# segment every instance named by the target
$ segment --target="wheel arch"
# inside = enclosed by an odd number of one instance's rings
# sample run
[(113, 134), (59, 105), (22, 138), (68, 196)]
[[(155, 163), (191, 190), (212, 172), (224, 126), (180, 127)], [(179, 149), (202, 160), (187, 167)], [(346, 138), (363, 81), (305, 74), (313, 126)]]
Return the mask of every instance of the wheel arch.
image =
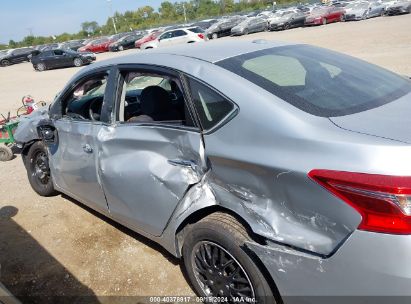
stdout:
[[(182, 259), (182, 250), (184, 243), (184, 238), (187, 232), (186, 228), (193, 224), (214, 213), (219, 212), (228, 214), (234, 217), (240, 224), (244, 226), (246, 230), (249, 234), (253, 241), (259, 244), (264, 245), (266, 244), (264, 238), (254, 233), (249, 223), (240, 215), (234, 211), (220, 205), (213, 205), (197, 210), (186, 217), (180, 224), (177, 228), (175, 236), (176, 240), (176, 248), (178, 257)], [(262, 273), (269, 284), (275, 296), (276, 302), (278, 304), (283, 304), (279, 290), (273, 278), (264, 264), (255, 252), (254, 252), (245, 245), (242, 249), (244, 253), (250, 256)]]

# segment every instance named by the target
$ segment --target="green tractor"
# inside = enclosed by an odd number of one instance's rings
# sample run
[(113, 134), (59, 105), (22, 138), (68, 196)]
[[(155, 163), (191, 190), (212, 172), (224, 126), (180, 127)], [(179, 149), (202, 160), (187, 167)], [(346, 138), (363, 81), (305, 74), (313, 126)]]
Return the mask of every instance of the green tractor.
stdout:
[(8, 120), (10, 119), (4, 119), (6, 120), (0, 121), (0, 161), (8, 161), (12, 159), (13, 159), (14, 155), (12, 148), (14, 146), (15, 142), (13, 134), (16, 129), (18, 125), (18, 121)]

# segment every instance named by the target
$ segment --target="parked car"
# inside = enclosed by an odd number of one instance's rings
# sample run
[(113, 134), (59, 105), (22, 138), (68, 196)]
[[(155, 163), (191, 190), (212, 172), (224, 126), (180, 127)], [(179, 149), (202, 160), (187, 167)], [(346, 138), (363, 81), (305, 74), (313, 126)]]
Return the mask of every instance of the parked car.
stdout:
[(141, 48), (142, 45), (149, 42), (154, 40), (157, 39), (158, 36), (162, 34), (163, 31), (157, 30), (158, 31), (154, 31), (148, 34), (135, 42), (135, 48)]
[(128, 49), (134, 48), (135, 46), (135, 42), (143, 37), (143, 35), (133, 34), (125, 36), (114, 42), (109, 45), (109, 51), (113, 52), (118, 51), (122, 51)]
[(306, 18), (305, 25), (325, 25), (329, 23), (344, 21), (344, 17), (345, 11), (343, 8), (330, 6), (331, 7), (321, 7), (313, 10)]
[(224, 36), (228, 36), (231, 35), (231, 29), (242, 22), (248, 18), (244, 16), (232, 16), (234, 17), (230, 17), (222, 19), (215, 23), (210, 27), (206, 30), (206, 35), (208, 39), (216, 39)]
[(88, 64), (96, 60), (96, 56), (92, 53), (81, 53), (77, 52), (67, 49), (54, 49), (56, 50), (45, 51), (33, 56), (31, 61), (35, 70), (40, 71), (44, 71), (48, 69), (67, 67), (73, 66), (78, 67)]
[(411, 80), (355, 58), (313, 46), (263, 41), (232, 41), (182, 46), (112, 59), (81, 70), (58, 95), (48, 110), (21, 120), (15, 133), (30, 184), (37, 193), (46, 197), (61, 192), (158, 243), (175, 256), (182, 258), (190, 281), (198, 295), (205, 297), (222, 297), (228, 304), (247, 297), (247, 303), (334, 303), (334, 299), (349, 298), (349, 303), (374, 303), (377, 296), (398, 295), (406, 296), (405, 303), (411, 294), (409, 258), (411, 223), (410, 195), (411, 191), (411, 135), (409, 131), (411, 104)]
[(383, 16), (385, 13), (385, 6), (379, 2), (353, 2), (345, 7), (344, 21), (357, 20), (364, 20), (368, 18), (379, 16)]
[(291, 28), (300, 27), (305, 25), (306, 14), (304, 12), (300, 11), (288, 11), (283, 13), (279, 16), (275, 18), (271, 18), (267, 21), (269, 21), (269, 29), (272, 30), (286, 30)]
[(34, 51), (34, 49), (32, 48), (20, 48), (18, 49), (13, 49), (3, 53), (0, 53), (0, 66), (4, 67), (13, 64), (20, 63), (25, 61), (29, 62), (30, 60), (31, 55)]
[(387, 7), (386, 12), (387, 15), (397, 15), (402, 14), (411, 13), (411, 1), (407, 0), (401, 0)]
[(191, 25), (194, 27), (199, 27), (205, 31), (211, 26), (219, 20), (215, 19), (208, 19), (206, 20), (202, 20)]
[(105, 38), (101, 38), (93, 40), (86, 45), (83, 46), (78, 49), (78, 52), (90, 52), (97, 53), (108, 52), (109, 50), (109, 45), (113, 42), (107, 37), (103, 37)]
[(73, 51), (78, 51), (78, 49), (84, 46), (83, 42), (85, 41), (83, 40), (77, 40), (73, 41), (70, 41), (62, 43), (59, 46), (59, 48), (64, 49), (69, 49)]
[(231, 29), (231, 35), (235, 36), (244, 35), (251, 33), (259, 32), (268, 30), (268, 23), (266, 19), (265, 18), (257, 17), (250, 17), (245, 20)]
[(140, 48), (143, 50), (170, 46), (178, 44), (183, 44), (201, 42), (205, 42), (205, 35), (203, 30), (198, 27), (192, 27), (188, 28), (182, 28), (170, 30), (163, 33), (156, 39), (142, 44)]

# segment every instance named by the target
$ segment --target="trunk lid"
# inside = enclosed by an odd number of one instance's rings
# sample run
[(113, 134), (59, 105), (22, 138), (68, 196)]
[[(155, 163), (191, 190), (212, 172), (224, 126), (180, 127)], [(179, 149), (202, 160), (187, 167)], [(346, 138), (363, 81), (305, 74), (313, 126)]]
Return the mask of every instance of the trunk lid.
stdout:
[(336, 117), (330, 117), (330, 120), (339, 127), (351, 131), (400, 141), (406, 143), (411, 144), (411, 93), (410, 93), (394, 101), (379, 107), (351, 115)]

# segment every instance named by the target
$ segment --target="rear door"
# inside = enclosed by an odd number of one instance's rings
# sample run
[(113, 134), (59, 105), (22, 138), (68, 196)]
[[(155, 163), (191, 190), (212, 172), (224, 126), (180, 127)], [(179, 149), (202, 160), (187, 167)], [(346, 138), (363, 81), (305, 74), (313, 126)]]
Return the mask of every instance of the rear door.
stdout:
[(192, 114), (191, 107), (184, 92), (178, 73), (162, 68), (132, 66), (120, 69), (117, 95), (118, 99), (114, 125), (101, 129), (99, 136), (101, 148), (98, 161), (102, 172), (101, 178), (111, 214), (115, 219), (129, 227), (156, 236), (161, 235), (177, 205), (181, 200), (191, 185), (198, 183), (205, 171), (204, 148), (201, 134)]

